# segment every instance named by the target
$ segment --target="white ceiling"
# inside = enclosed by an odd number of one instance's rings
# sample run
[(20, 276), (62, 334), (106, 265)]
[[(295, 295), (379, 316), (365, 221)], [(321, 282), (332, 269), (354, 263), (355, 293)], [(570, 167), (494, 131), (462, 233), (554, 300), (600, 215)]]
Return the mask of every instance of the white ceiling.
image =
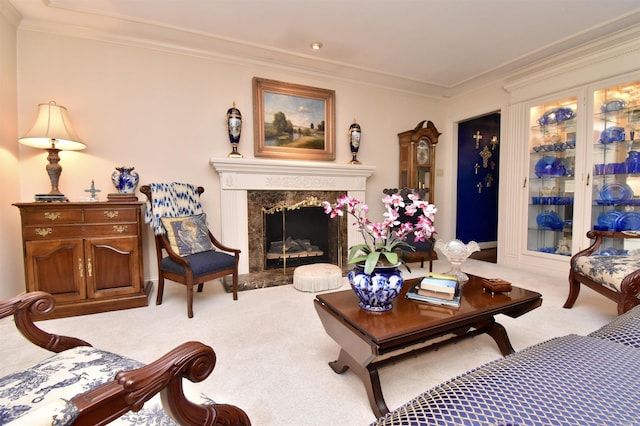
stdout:
[[(598, 40), (605, 36), (630, 31), (636, 38), (640, 24), (640, 0), (255, 0), (9, 0), (23, 17), (22, 25), (26, 28), (64, 23), (66, 30), (107, 32), (115, 37), (152, 39), (156, 43), (197, 51), (214, 51), (220, 54), (276, 63), (438, 96), (449, 96), (503, 77), (540, 61)], [(319, 51), (312, 51), (309, 46), (316, 40), (325, 46)]]

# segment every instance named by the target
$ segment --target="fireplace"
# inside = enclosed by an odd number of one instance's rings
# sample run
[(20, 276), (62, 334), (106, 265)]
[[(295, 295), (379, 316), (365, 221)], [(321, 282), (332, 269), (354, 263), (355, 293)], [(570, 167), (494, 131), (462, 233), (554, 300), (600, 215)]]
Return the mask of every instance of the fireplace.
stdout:
[[(221, 233), (220, 238), (226, 245), (241, 249), (239, 274), (248, 274), (252, 270), (263, 269), (261, 255), (257, 255), (252, 242), (259, 236), (262, 240), (262, 202), (257, 220), (250, 211), (249, 193), (254, 193), (263, 198), (275, 197), (275, 193), (287, 193), (285, 200), (280, 194), (269, 203), (272, 208), (278, 201), (295, 202), (300, 201), (306, 197), (315, 195), (319, 200), (335, 200), (339, 194), (348, 194), (365, 202), (366, 180), (375, 170), (375, 166), (339, 164), (328, 162), (235, 158), (211, 158), (210, 163), (220, 176)], [(361, 237), (353, 227), (345, 226), (346, 237), (340, 245), (347, 247), (361, 242)], [(338, 257), (334, 263), (338, 265)], [(347, 254), (343, 251), (343, 257)]]
[(342, 267), (346, 263), (347, 245), (347, 232), (346, 221), (339, 218), (331, 218), (323, 212), (322, 201), (327, 200), (333, 203), (345, 191), (248, 191), (249, 255), (249, 273), (290, 268), (311, 263), (331, 263)]

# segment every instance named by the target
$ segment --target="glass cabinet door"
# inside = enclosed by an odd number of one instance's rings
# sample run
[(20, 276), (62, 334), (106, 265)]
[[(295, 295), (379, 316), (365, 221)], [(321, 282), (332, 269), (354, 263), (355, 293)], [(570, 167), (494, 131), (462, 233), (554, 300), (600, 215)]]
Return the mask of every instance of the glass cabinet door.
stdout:
[(572, 229), (574, 213), (576, 132), (577, 97), (571, 97), (535, 106), (529, 109), (529, 174), (528, 199), (527, 250), (547, 253), (563, 256), (571, 255), (572, 237)]
[[(594, 92), (593, 134), (592, 138), (593, 148), (593, 173), (591, 224), (594, 229), (621, 232), (640, 232), (640, 81), (617, 85)], [(622, 254), (633, 248), (613, 245), (613, 240), (606, 239), (608, 243), (599, 249), (604, 254)], [(626, 244), (637, 241), (629, 239)], [(616, 243), (623, 244), (623, 240)]]

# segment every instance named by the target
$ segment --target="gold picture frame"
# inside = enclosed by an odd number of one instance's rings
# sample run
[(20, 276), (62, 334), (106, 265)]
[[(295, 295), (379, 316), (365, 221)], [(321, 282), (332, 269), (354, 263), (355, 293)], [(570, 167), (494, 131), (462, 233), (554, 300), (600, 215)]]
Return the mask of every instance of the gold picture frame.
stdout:
[(253, 77), (254, 128), (254, 156), (285, 159), (330, 161), (335, 159), (335, 91)]

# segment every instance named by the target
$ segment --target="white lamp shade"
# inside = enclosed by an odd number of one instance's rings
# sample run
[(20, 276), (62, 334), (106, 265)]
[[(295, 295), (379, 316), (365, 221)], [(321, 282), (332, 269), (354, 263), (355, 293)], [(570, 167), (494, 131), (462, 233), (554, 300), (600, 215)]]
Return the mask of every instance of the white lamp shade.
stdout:
[(86, 148), (86, 144), (83, 143), (74, 130), (69, 119), (66, 108), (51, 101), (51, 102), (38, 105), (38, 115), (35, 125), (18, 141), (22, 144), (33, 147), (42, 149), (55, 148), (61, 150), (80, 150)]

